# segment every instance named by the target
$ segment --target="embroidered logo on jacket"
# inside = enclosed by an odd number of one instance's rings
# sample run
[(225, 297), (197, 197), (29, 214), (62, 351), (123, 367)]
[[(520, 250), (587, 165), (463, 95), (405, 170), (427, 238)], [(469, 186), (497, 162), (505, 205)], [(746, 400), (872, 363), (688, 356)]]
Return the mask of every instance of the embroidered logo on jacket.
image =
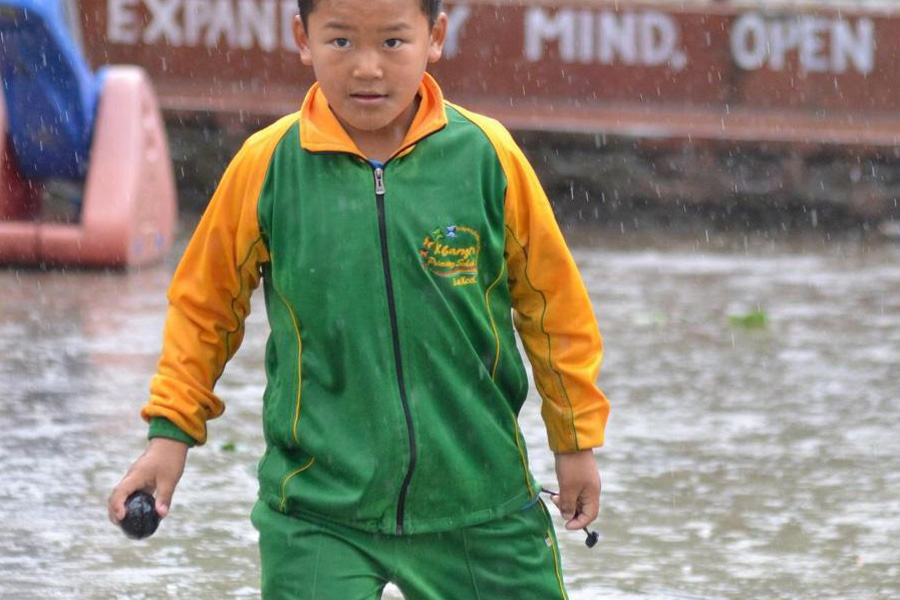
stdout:
[(459, 225), (447, 225), (435, 229), (424, 238), (420, 252), (421, 259), (424, 267), (432, 274), (440, 277), (451, 278), (454, 286), (473, 285), (477, 283), (478, 263), (481, 242), (479, 233), (471, 228)]

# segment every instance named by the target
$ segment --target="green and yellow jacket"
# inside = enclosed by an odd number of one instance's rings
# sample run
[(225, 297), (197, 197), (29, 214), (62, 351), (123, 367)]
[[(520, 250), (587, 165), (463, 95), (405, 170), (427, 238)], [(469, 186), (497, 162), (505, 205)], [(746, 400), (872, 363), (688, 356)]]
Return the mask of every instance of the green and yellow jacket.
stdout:
[(204, 444), (207, 422), (225, 409), (212, 388), (241, 342), (251, 293), (262, 281), (271, 332), (267, 343), (263, 425), (267, 448), (259, 464), (260, 500), (287, 514), (337, 521), (366, 530), (401, 534), (450, 530), (498, 518), (527, 504), (537, 493), (517, 419), (529, 385), (513, 334), (516, 326), (531, 364), (552, 451), (562, 453), (601, 446), (609, 407), (595, 383), (602, 357), (602, 342), (588, 296), (533, 169), (502, 125), (444, 101), (438, 85), (426, 74), (419, 91), (420, 105), (402, 146), (384, 165), (369, 163), (337, 121), (318, 86), (312, 86), (300, 110), (250, 137), (228, 167), (181, 261), (171, 285), (162, 356), (142, 416), (150, 421), (150, 435)]

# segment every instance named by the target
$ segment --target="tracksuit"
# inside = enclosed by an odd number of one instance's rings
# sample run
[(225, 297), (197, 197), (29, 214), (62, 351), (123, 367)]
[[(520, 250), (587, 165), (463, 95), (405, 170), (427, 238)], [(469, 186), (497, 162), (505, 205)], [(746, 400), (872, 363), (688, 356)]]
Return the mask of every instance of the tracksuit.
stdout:
[[(267, 343), (263, 425), (267, 448), (259, 464), (259, 502), (252, 517), (261, 534), (264, 597), (314, 598), (302, 573), (284, 574), (291, 568), (274, 548), (287, 548), (291, 522), (307, 532), (297, 539), (335, 539), (335, 532), (406, 547), (424, 539), (446, 539), (528, 517), (549, 571), (555, 570), (556, 597), (564, 596), (554, 538), (532, 474), (517, 419), (528, 389), (528, 379), (513, 333), (517, 329), (531, 364), (552, 451), (562, 453), (601, 446), (610, 405), (596, 385), (603, 345), (588, 296), (535, 174), (507, 131), (498, 123), (445, 101), (436, 82), (426, 74), (420, 87), (418, 110), (401, 146), (385, 164), (369, 162), (340, 125), (317, 84), (310, 89), (301, 109), (250, 137), (228, 167), (180, 263), (171, 285), (162, 356), (142, 415), (150, 422), (150, 437), (167, 437), (198, 445), (206, 441), (206, 422), (225, 410), (212, 388), (242, 340), (251, 292), (262, 282), (271, 332)], [(265, 580), (296, 581), (289, 593)], [(384, 567), (373, 581), (390, 581), (391, 569)], [(422, 598), (458, 597), (420, 593)]]

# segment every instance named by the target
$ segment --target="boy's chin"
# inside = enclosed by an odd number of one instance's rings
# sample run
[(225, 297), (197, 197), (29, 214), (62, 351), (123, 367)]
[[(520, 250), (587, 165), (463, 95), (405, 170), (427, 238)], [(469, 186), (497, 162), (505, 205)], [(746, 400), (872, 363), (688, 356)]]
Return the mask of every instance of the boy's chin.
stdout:
[(401, 115), (394, 115), (378, 117), (374, 116), (370, 117), (355, 115), (343, 118), (344, 123), (355, 131), (362, 133), (375, 133), (389, 130), (393, 125), (402, 126), (398, 122)]

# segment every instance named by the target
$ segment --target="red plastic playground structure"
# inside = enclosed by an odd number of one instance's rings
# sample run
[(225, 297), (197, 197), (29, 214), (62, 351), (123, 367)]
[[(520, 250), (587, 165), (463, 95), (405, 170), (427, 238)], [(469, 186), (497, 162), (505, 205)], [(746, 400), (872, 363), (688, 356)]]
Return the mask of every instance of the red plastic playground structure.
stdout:
[[(176, 191), (164, 126), (153, 89), (143, 68), (127, 66), (108, 67), (92, 75), (73, 39), (64, 3), (35, 0), (1, 0), (0, 5), (0, 33), (5, 34), (0, 54), (4, 94), (0, 94), (0, 264), (99, 267), (124, 267), (144, 265), (160, 260), (171, 246), (176, 216)], [(48, 189), (61, 182), (78, 191), (65, 200), (68, 211), (49, 210)]]

